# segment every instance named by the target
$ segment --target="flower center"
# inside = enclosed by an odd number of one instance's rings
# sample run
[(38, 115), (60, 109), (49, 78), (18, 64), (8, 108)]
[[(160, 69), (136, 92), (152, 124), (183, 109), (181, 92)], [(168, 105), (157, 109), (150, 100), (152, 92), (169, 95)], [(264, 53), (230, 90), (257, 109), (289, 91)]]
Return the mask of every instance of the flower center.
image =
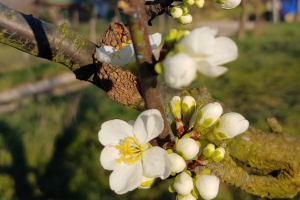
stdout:
[(116, 148), (119, 149), (122, 157), (116, 161), (118, 161), (118, 163), (122, 163), (120, 162), (123, 161), (129, 164), (133, 164), (136, 161), (140, 160), (142, 155), (142, 152), (145, 151), (144, 144), (144, 146), (140, 145), (136, 139), (132, 137), (127, 137), (122, 145), (117, 145)]

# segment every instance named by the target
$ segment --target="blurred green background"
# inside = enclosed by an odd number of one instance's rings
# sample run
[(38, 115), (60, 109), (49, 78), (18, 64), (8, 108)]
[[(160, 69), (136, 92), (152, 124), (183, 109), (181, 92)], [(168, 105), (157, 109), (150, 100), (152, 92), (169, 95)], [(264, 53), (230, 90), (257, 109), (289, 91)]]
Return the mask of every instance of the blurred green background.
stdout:
[[(102, 147), (98, 140), (97, 134), (103, 122), (117, 118), (127, 121), (136, 118), (140, 112), (128, 108), (110, 99), (105, 93), (94, 86), (90, 85), (82, 89), (67, 94), (53, 95), (47, 93), (30, 95), (25, 103), (18, 104), (17, 108), (0, 113), (0, 200), (26, 199), (84, 199), (88, 200), (133, 199), (175, 199), (175, 195), (168, 192), (168, 186), (173, 180), (158, 183), (149, 190), (137, 190), (120, 196), (115, 194), (109, 188), (108, 179), (110, 172), (103, 169), (99, 162), (99, 158)], [(236, 41), (239, 48), (239, 56), (237, 60), (226, 65), (230, 70), (224, 76), (214, 79), (201, 76), (193, 83), (192, 87), (206, 86), (214, 97), (229, 106), (233, 111), (238, 112), (247, 118), (251, 125), (268, 132), (268, 127), (265, 121), (266, 117), (276, 117), (283, 127), (283, 131), (299, 138), (300, 118), (300, 83), (299, 79), (300, 69), (300, 28), (299, 23), (287, 23), (272, 24), (268, 22), (263, 22), (259, 35), (253, 36), (251, 29), (246, 32), (246, 40), (238, 41), (235, 35), (230, 36)], [(30, 83), (57, 75), (69, 71), (66, 67), (27, 55), (10, 47), (0, 44), (0, 93), (24, 84)], [(235, 10), (225, 11), (215, 6), (208, 9), (204, 9), (202, 13), (196, 13), (197, 18), (206, 20), (237, 19), (241, 11), (240, 7)], [(264, 199), (246, 193), (237, 188), (221, 183), (219, 195), (215, 200), (255, 200)], [(80, 25), (73, 24), (70, 28), (83, 34), (88, 38), (90, 37), (90, 26), (88, 21), (79, 20)], [(96, 37), (99, 38), (109, 26), (109, 20), (103, 19), (96, 19)], [(162, 29), (157, 18), (149, 32), (154, 32)], [(43, 13), (42, 18), (47, 21), (52, 21), (47, 13)], [(183, 28), (174, 19), (173, 26)], [(184, 27), (190, 29), (200, 25), (195, 22), (193, 26)], [(17, 103), (23, 99), (16, 99), (11, 103)], [(10, 105), (2, 103), (0, 107), (4, 107)], [(300, 195), (294, 198), (299, 199)]]

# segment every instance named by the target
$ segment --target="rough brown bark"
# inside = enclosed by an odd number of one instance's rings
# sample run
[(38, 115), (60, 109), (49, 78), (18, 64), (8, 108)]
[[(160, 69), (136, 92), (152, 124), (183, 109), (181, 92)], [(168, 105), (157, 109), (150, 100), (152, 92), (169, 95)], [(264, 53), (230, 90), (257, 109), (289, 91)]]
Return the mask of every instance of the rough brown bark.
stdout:
[(241, 1), (242, 9), (242, 13), (240, 17), (240, 23), (238, 33), (238, 38), (239, 40), (243, 40), (245, 37), (245, 26), (248, 19), (249, 6), (249, 2), (248, 1), (250, 0), (243, 0)]
[(155, 17), (164, 13), (166, 8), (172, 4), (175, 0), (155, 0), (153, 1), (146, 1), (145, 6), (146, 11), (147, 15), (148, 25), (152, 26), (151, 22)]

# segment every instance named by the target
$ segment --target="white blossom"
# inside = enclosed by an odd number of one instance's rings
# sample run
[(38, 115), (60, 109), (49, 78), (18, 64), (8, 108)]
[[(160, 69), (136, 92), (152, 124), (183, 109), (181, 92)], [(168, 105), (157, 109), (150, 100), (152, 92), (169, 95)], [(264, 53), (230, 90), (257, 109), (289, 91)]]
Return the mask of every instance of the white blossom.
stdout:
[(201, 197), (206, 200), (210, 200), (216, 197), (218, 193), (220, 181), (219, 180), (216, 176), (213, 175), (209, 175), (199, 174), (196, 181), (196, 186), (199, 192)]
[(176, 176), (173, 186), (177, 193), (181, 195), (186, 195), (190, 194), (194, 187), (193, 180), (191, 176), (191, 175), (184, 171), (185, 172), (183, 172)]
[(188, 6), (192, 6), (194, 4), (194, 0), (183, 0), (183, 3)]
[(216, 28), (203, 27), (192, 30), (189, 35), (185, 37), (180, 41), (176, 47), (176, 51), (186, 54), (192, 58), (196, 64), (197, 70), (201, 73), (208, 76), (213, 77), (217, 77), (227, 72), (227, 68), (220, 65), (233, 61), (237, 58), (238, 54), (238, 50), (236, 44), (230, 38), (226, 37), (222, 37), (214, 38), (218, 31)]
[(186, 167), (186, 163), (184, 159), (176, 153), (169, 153), (169, 155), (172, 165), (171, 173), (179, 173), (183, 171)]
[(222, 147), (217, 148), (215, 151), (214, 151), (212, 155), (212, 160), (213, 158), (214, 162), (218, 162), (222, 160), (224, 158), (225, 154), (225, 149)]
[(224, 0), (224, 4), (221, 4), (221, 7), (225, 9), (231, 9), (237, 7), (241, 2), (241, 0)]
[(163, 63), (165, 80), (167, 84), (174, 88), (186, 87), (186, 86), (190, 85), (194, 78), (196, 74), (196, 64), (194, 60), (189, 56), (183, 53), (179, 53), (167, 58), (163, 61)]
[(183, 14), (181, 17), (177, 18), (178, 22), (180, 22), (182, 24), (187, 25), (185, 24), (190, 24), (193, 22), (193, 18), (192, 15), (188, 14)]
[(176, 140), (175, 148), (176, 152), (184, 158), (184, 159), (189, 160), (194, 159), (197, 155), (199, 152), (200, 146), (200, 142), (196, 142), (196, 141), (190, 138), (182, 138), (178, 140)]
[(248, 129), (249, 125), (249, 123), (241, 114), (232, 112), (231, 113), (227, 113), (220, 117), (219, 123), (217, 124), (217, 128), (215, 129), (215, 133), (217, 133), (222, 136), (228, 138), (232, 138), (239, 134), (243, 133), (244, 132)]
[(205, 1), (203, 0), (197, 0), (195, 1), (193, 6), (197, 8), (203, 8)]
[(195, 99), (191, 96), (185, 96), (182, 101), (182, 110), (183, 120), (183, 124), (186, 125), (189, 121), (191, 118), (196, 108), (196, 103)]
[[(107, 46), (96, 48), (97, 59), (103, 62), (117, 66), (121, 66), (121, 67), (129, 63), (134, 63), (135, 61), (135, 56), (134, 52), (133, 45), (130, 40), (130, 44), (128, 44), (121, 49), (116, 48), (109, 46)], [(157, 48), (160, 44), (162, 39), (160, 33), (154, 33), (156, 34), (149, 35), (150, 44), (152, 49), (153, 50)]]
[(118, 194), (123, 194), (136, 188), (141, 185), (144, 175), (151, 178), (155, 178), (159, 177), (165, 179), (171, 174), (171, 161), (166, 151), (159, 147), (152, 147), (148, 142), (159, 135), (162, 131), (164, 126), (162, 117), (159, 111), (155, 109), (145, 111), (140, 114), (135, 122), (133, 127), (126, 122), (118, 119), (108, 121), (102, 124), (101, 129), (98, 134), (100, 143), (105, 146), (100, 155), (100, 162), (104, 169), (113, 171), (109, 178), (109, 182), (111, 189), (115, 191)]
[(200, 126), (206, 128), (210, 126), (216, 122), (219, 118), (221, 115), (223, 111), (222, 106), (217, 102), (213, 102), (215, 103), (210, 103), (201, 108), (201, 109), (197, 114), (197, 121), (196, 123)]
[(176, 7), (176, 6), (172, 8), (170, 12), (170, 13), (173, 18), (178, 18), (182, 16), (183, 15), (183, 11), (180, 7)]
[(195, 198), (190, 192), (190, 194), (184, 195), (177, 195), (177, 199), (175, 200), (197, 200), (196, 196)]

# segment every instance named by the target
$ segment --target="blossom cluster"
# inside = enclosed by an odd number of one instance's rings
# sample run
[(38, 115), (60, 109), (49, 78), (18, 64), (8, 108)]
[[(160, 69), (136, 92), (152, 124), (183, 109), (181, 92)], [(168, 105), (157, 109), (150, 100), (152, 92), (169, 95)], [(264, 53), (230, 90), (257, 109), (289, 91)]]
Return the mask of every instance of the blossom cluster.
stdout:
[(174, 177), (174, 182), (169, 188), (169, 192), (177, 192), (177, 199), (193, 200), (197, 199), (199, 195), (206, 200), (213, 199), (218, 195), (219, 179), (215, 176), (211, 174), (209, 169), (205, 169), (200, 174), (194, 175), (189, 170), (189, 164), (197, 162), (201, 162), (205, 165), (211, 162), (219, 162), (225, 157), (226, 153), (223, 147), (216, 148), (214, 144), (209, 143), (203, 148), (201, 148), (201, 143), (207, 143), (204, 137), (210, 134), (214, 134), (217, 138), (222, 139), (231, 138), (245, 131), (248, 127), (249, 123), (243, 116), (237, 113), (227, 113), (222, 115), (223, 111), (222, 106), (217, 102), (207, 104), (203, 106), (197, 106), (195, 99), (190, 96), (183, 96), (182, 101), (180, 96), (174, 96), (169, 103), (170, 110), (169, 119), (171, 126), (175, 125), (173, 130), (177, 135), (175, 143), (168, 142), (160, 147), (150, 142), (162, 132), (164, 125), (162, 117), (159, 111), (155, 109), (147, 110), (141, 113), (135, 121), (126, 122), (118, 119), (109, 121), (102, 124), (101, 129), (98, 134), (99, 140), (104, 147), (100, 156), (100, 162), (104, 169), (113, 171), (110, 176), (109, 181), (110, 188), (118, 194), (123, 194), (137, 188), (146, 189), (151, 187), (158, 178), (163, 179), (170, 177)]
[[(205, 1), (203, 0), (183, 0), (183, 3), (179, 3), (179, 4), (174, 6), (170, 11), (171, 16), (176, 19), (177, 19), (178, 22), (182, 24), (191, 24), (193, 21), (193, 17), (189, 13), (191, 9), (191, 7), (198, 8), (203, 8)], [(225, 9), (231, 9), (237, 7), (241, 2), (241, 0), (212, 0), (215, 2), (221, 4), (221, 7)]]

